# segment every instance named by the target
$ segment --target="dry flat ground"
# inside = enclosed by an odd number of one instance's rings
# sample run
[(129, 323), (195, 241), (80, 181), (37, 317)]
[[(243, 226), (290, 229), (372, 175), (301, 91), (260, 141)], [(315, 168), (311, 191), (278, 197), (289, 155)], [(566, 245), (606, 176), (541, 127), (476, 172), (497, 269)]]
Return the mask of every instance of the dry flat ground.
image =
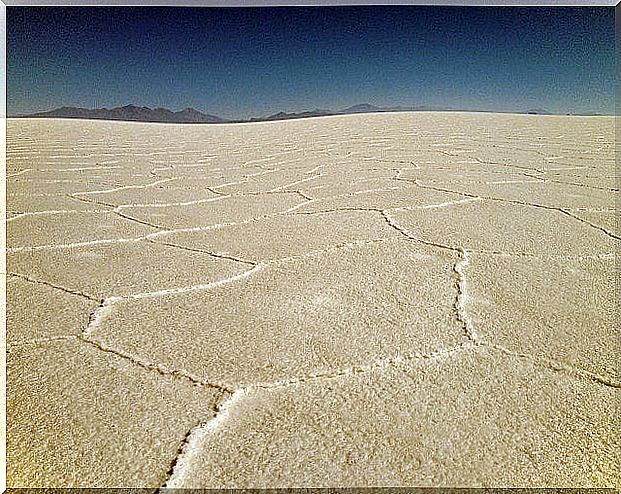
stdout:
[(614, 255), (620, 244), (613, 118), (443, 113), (404, 113), (343, 116), (268, 123), (221, 125), (177, 125), (65, 120), (8, 120), (7, 209), (8, 485), (12, 487), (105, 487), (486, 486), (621, 486), (618, 460), (620, 456), (617, 276)]

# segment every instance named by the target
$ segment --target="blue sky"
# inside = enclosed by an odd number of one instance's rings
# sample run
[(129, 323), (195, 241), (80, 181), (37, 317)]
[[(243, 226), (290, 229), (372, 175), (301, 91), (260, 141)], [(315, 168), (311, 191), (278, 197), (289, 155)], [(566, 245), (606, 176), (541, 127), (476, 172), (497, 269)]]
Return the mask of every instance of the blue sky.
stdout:
[(190, 107), (225, 117), (245, 117), (318, 108), (340, 108), (363, 102), (379, 105), (428, 105), (478, 110), (507, 111), (541, 108), (556, 112), (614, 112), (614, 11), (613, 7), (523, 8), (501, 7), (379, 7), (180, 8), (168, 7), (125, 7), (7, 7), (7, 102), (9, 114), (48, 110), (61, 106), (108, 107), (132, 104), (179, 109)]

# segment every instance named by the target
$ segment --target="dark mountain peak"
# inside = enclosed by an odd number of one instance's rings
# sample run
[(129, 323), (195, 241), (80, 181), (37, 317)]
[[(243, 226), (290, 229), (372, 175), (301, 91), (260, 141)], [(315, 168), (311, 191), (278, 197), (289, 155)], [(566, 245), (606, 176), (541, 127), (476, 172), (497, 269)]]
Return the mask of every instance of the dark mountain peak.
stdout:
[(193, 117), (194, 118), (207, 116), (205, 114), (193, 108), (189, 107), (182, 110), (173, 113), (177, 114), (176, 115)]
[(182, 110), (178, 111), (174, 113), (177, 117), (183, 121), (194, 122), (223, 122), (227, 120), (221, 118), (214, 115), (206, 114), (194, 108), (189, 107)]
[(149, 112), (153, 111), (153, 110), (146, 106), (139, 106), (131, 104), (120, 107), (117, 107), (112, 109), (111, 111), (115, 111), (136, 112), (141, 112), (139, 113)]
[(367, 103), (362, 103), (360, 104), (354, 105), (350, 107), (344, 109), (339, 113), (348, 113), (369, 112), (373, 112), (381, 110), (381, 108)]
[(292, 114), (289, 114), (282, 111), (267, 117), (265, 118), (269, 119), (273, 119), (284, 118), (290, 117), (288, 116)]
[[(316, 110), (298, 112), (294, 113), (287, 113), (282, 111), (271, 115), (263, 119), (262, 120), (276, 120), (289, 119), (310, 117), (317, 116), (323, 116), (337, 113), (329, 110), (315, 109)], [(262, 119), (253, 119), (256, 120), (260, 120)]]
[(200, 114), (202, 115), (203, 113), (191, 107), (188, 107), (176, 113), (183, 113), (196, 114)]

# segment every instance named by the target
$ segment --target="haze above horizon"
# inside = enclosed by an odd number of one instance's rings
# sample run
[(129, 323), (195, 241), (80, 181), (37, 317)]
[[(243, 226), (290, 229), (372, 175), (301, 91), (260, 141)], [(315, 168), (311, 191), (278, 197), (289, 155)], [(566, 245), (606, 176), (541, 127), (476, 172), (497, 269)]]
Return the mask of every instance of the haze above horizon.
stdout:
[(292, 112), (324, 108), (342, 108), (366, 101), (378, 106), (436, 106), (485, 111), (522, 111), (539, 107), (555, 113), (614, 113), (614, 7), (558, 7), (554, 8), (377, 6), (371, 7), (190, 8), (162, 7), (7, 7), (7, 114), (31, 113), (66, 106), (94, 108), (122, 106), (128, 102), (153, 108), (191, 108), (228, 118), (249, 118), (281, 111)]

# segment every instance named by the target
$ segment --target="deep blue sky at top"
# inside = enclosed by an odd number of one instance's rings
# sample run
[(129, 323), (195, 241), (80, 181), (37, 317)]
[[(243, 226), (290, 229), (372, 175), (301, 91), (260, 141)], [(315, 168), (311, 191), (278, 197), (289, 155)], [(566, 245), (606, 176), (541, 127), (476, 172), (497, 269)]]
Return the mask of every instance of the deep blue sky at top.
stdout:
[(9, 114), (46, 110), (60, 106), (111, 107), (130, 103), (177, 110), (188, 106), (226, 117), (244, 117), (315, 108), (339, 108), (363, 102), (379, 105), (434, 105), (455, 108), (504, 111), (540, 108), (562, 112), (596, 111), (612, 114), (614, 102), (614, 8), (403, 7), (382, 6), (378, 7), (252, 8), (8, 7), (7, 12), (7, 101)]

